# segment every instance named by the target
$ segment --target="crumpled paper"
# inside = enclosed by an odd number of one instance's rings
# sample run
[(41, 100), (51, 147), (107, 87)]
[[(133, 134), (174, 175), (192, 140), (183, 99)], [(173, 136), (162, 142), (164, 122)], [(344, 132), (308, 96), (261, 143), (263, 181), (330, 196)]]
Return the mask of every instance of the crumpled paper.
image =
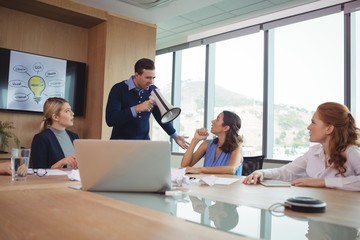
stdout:
[(180, 187), (188, 186), (190, 183), (189, 177), (187, 176), (185, 176), (185, 168), (178, 169), (172, 168), (171, 171), (171, 181), (173, 186)]
[(80, 181), (80, 176), (79, 171), (78, 169), (74, 169), (68, 174), (68, 178), (72, 181)]

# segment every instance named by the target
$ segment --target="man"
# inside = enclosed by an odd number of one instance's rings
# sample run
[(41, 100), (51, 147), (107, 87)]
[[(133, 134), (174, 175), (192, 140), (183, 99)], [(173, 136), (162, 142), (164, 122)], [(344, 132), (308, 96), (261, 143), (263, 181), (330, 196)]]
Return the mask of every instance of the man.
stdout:
[(171, 123), (161, 124), (161, 114), (159, 108), (155, 105), (155, 101), (149, 98), (151, 93), (150, 86), (153, 85), (155, 77), (155, 66), (153, 61), (146, 58), (142, 58), (135, 63), (135, 74), (128, 79), (114, 85), (110, 91), (106, 108), (106, 122), (109, 127), (113, 127), (111, 137), (111, 139), (142, 139), (149, 140), (149, 130), (150, 126), (149, 122), (150, 114), (152, 113), (156, 120), (168, 135), (172, 137), (181, 148), (186, 149), (189, 145), (184, 136), (179, 136)]

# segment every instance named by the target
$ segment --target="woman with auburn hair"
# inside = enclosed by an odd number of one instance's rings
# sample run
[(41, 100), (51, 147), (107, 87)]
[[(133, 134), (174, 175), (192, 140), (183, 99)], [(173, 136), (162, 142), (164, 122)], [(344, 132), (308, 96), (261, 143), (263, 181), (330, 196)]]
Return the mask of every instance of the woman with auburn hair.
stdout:
[(242, 183), (249, 184), (253, 183), (255, 184), (264, 179), (278, 179), (291, 182), (292, 185), (299, 186), (337, 188), (352, 191), (360, 191), (360, 130), (356, 125), (355, 120), (349, 110), (345, 105), (333, 102), (327, 102), (318, 106), (318, 107), (312, 118), (311, 124), (308, 127), (310, 135), (310, 141), (320, 143), (311, 147), (304, 155), (299, 157), (292, 162), (279, 168), (258, 170), (255, 171), (244, 179)]
[[(211, 173), (242, 175), (242, 162), (243, 160), (241, 148), (241, 144), (243, 141), (241, 137), (238, 133), (241, 127), (241, 118), (236, 114), (229, 111), (222, 111), (212, 122), (211, 132), (217, 137), (212, 140), (206, 140), (209, 134), (206, 128), (196, 129), (194, 137), (191, 142), (182, 159), (181, 166), (182, 168), (186, 168), (186, 173)], [(200, 159), (205, 156), (203, 167), (193, 167)], [(198, 143), (203, 140), (204, 140), (195, 152), (194, 151)]]
[(48, 98), (44, 104), (43, 109), (43, 120), (40, 128), (40, 132), (34, 136), (31, 147), (31, 157), (30, 157), (33, 169), (42, 168), (59, 168), (68, 167), (77, 168), (77, 164), (74, 153), (73, 141), (79, 138), (77, 134), (66, 129), (67, 128), (73, 126), (74, 115), (68, 102), (62, 98), (52, 97), (54, 98)]

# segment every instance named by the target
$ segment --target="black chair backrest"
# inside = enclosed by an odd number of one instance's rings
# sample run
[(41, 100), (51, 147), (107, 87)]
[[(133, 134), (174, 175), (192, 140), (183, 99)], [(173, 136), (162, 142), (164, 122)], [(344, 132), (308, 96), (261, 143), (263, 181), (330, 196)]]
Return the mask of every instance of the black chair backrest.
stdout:
[(260, 169), (262, 169), (263, 165), (264, 155), (261, 155), (257, 156), (251, 156), (243, 157), (243, 163), (242, 176), (246, 176), (250, 174), (254, 171)]

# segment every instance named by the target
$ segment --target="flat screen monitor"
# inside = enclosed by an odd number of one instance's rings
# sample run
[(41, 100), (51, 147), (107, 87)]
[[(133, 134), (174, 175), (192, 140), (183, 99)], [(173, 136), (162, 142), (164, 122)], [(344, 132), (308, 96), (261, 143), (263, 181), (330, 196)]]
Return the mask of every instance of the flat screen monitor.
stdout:
[(42, 113), (43, 109), (43, 105), (47, 98), (54, 97), (58, 97), (65, 98), (69, 103), (76, 116), (83, 116), (84, 114), (86, 91), (86, 73), (87, 67), (86, 63), (79, 62), (45, 56), (2, 48), (0, 48), (0, 111), (13, 111), (34, 112)]

